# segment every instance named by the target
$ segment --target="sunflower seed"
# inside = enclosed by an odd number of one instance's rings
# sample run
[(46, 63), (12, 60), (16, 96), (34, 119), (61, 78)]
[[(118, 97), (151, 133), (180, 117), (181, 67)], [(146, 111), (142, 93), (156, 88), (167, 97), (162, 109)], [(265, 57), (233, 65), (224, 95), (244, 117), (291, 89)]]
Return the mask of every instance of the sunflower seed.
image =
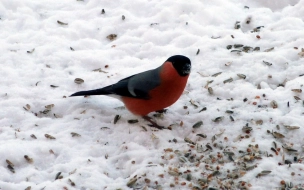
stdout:
[(271, 173), (271, 171), (265, 170), (263, 171), (256, 176), (257, 177), (259, 177), (267, 175)]
[(294, 99), (298, 101), (302, 99), (297, 96), (294, 96)]
[(208, 91), (210, 95), (211, 94), (212, 96), (213, 92), (213, 89), (210, 87), (208, 87)]
[(197, 56), (200, 52), (200, 49), (198, 49), (196, 54)]
[(244, 46), (245, 45), (239, 44), (234, 44), (234, 48), (239, 48)]
[(6, 163), (12, 167), (14, 167), (14, 165), (10, 160), (6, 159)]
[(34, 52), (35, 50), (35, 48), (34, 48), (31, 50), (26, 52), (29, 53), (29, 54)]
[(114, 124), (116, 124), (121, 117), (120, 115), (116, 115), (114, 118)]
[(55, 88), (60, 87), (55, 85), (50, 85), (50, 87)]
[(272, 135), (276, 138), (282, 138), (286, 137), (282, 134), (278, 132), (274, 131), (273, 133), (272, 131)]
[(33, 159), (28, 156), (29, 155), (24, 155), (24, 157), (28, 163), (33, 163)]
[(299, 93), (303, 92), (302, 91), (302, 89), (292, 89), (291, 91)]
[(190, 144), (196, 145), (194, 144), (197, 144), (193, 142), (193, 141), (186, 137), (184, 140), (186, 142)]
[(274, 109), (278, 108), (278, 105), (276, 101), (274, 100), (270, 102), (271, 107)]
[(56, 139), (56, 138), (48, 134), (45, 134), (45, 137), (49, 139)]
[(217, 72), (219, 73), (216, 73), (210, 76), (215, 77), (216, 77), (221, 74), (223, 73), (221, 72)]
[(117, 37), (117, 35), (115, 34), (111, 34), (106, 37), (111, 41), (115, 40)]
[(75, 186), (75, 183), (70, 179), (68, 179), (71, 185), (71, 186)]
[(243, 79), (246, 79), (246, 75), (242, 74), (237, 74), (237, 76)]
[(51, 110), (54, 106), (54, 104), (48, 104), (50, 105), (46, 105), (45, 107), (47, 110)]
[(81, 84), (85, 81), (83, 79), (79, 78), (75, 78), (74, 82), (77, 84)]
[(235, 25), (234, 26), (235, 29), (239, 29), (241, 27), (240, 22), (241, 21), (236, 21)]
[(199, 128), (202, 124), (203, 126), (203, 121), (199, 121), (193, 125), (192, 128)]
[(198, 106), (195, 102), (195, 101), (191, 99), (189, 102), (192, 104), (190, 105), (192, 105), (196, 108), (198, 108)]
[(205, 107), (203, 108), (198, 112), (206, 111), (207, 109), (207, 107)]
[(125, 20), (125, 16), (123, 14), (122, 16), (122, 20)]
[(72, 137), (80, 137), (81, 135), (77, 133), (73, 132), (71, 132)]
[(223, 120), (224, 118), (224, 116), (219, 116), (221, 117), (218, 117), (211, 121), (218, 122), (219, 122)]
[(255, 47), (253, 51), (260, 51), (260, 47)]
[(33, 134), (29, 135), (34, 139), (37, 139), (37, 137)]
[(230, 120), (233, 121), (234, 121), (234, 118), (231, 116), (229, 116)]
[(287, 129), (292, 130), (299, 129), (301, 127), (297, 126), (294, 126), (284, 125)]
[(263, 60), (263, 63), (268, 66), (272, 66), (272, 63), (268, 62), (267, 62)]
[(68, 23), (65, 23), (61, 21), (57, 20), (57, 23), (61, 25), (68, 25)]
[(103, 8), (101, 11), (101, 14), (105, 14), (105, 10)]
[(74, 48), (70, 47), (71, 52), (72, 51), (75, 51)]
[(62, 172), (58, 172), (55, 177), (55, 180), (60, 179), (62, 178), (61, 173)]
[(138, 123), (138, 120), (136, 119), (131, 119), (133, 120), (128, 120), (128, 123), (131, 124)]
[(230, 78), (223, 81), (224, 85), (226, 83), (234, 81), (233, 80), (233, 78)]
[(230, 110), (226, 110), (226, 113), (231, 114), (235, 113), (234, 112)]
[(274, 48), (273, 46), (272, 48), (270, 48), (263, 51), (265, 52), (269, 52), (275, 49)]
[(196, 136), (202, 137), (203, 138), (207, 138), (207, 135), (205, 134), (197, 134)]
[(228, 50), (232, 48), (232, 45), (227, 45), (227, 47), (226, 47)]
[(13, 173), (15, 173), (15, 169), (12, 167), (14, 166), (8, 165), (7, 164), (7, 168)]

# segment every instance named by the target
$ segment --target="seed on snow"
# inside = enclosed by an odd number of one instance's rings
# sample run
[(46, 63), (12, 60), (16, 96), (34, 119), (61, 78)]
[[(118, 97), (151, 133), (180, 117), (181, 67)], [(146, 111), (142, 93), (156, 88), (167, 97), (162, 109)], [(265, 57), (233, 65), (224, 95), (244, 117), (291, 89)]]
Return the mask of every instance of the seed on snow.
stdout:
[(49, 139), (56, 139), (56, 138), (48, 134), (45, 134), (45, 137)]
[(208, 90), (209, 94), (213, 94), (213, 89), (210, 87), (208, 87)]
[(75, 78), (74, 82), (77, 84), (81, 84), (85, 81), (83, 79), (79, 78)]
[(246, 75), (242, 74), (237, 74), (237, 76), (243, 79), (246, 79)]
[(199, 121), (193, 125), (193, 128), (199, 128), (202, 124), (203, 126), (203, 121)]
[(303, 92), (302, 91), (302, 89), (292, 89), (291, 91), (299, 93)]

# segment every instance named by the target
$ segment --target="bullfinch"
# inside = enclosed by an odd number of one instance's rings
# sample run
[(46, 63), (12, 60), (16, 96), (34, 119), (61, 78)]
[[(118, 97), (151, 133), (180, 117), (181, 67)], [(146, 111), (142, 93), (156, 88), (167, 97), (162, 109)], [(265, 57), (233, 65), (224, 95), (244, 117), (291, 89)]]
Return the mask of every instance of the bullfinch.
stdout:
[(123, 79), (114, 84), (101, 88), (93, 90), (76, 92), (70, 96), (108, 95), (120, 99), (129, 111), (136, 115), (143, 116), (144, 119), (150, 122), (152, 127), (163, 128), (159, 126), (146, 115), (151, 112), (161, 110), (171, 105), (177, 101), (183, 92), (187, 82), (191, 69), (191, 62), (189, 58), (182, 55), (175, 55), (170, 57), (160, 66), (155, 69), (136, 74)]

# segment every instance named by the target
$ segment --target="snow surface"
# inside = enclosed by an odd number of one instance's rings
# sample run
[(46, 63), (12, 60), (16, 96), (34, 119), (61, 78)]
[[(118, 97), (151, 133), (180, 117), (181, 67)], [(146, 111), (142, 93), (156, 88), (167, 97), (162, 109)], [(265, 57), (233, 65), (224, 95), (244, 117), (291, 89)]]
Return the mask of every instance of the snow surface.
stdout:
[[(0, 0), (0, 82), (1, 86), (0, 97), (0, 189), (82, 189), (190, 189), (194, 188), (241, 189), (272, 189), (285, 187), (280, 184), (292, 182), (294, 188), (304, 188), (303, 146), (304, 142), (304, 95), (291, 89), (304, 89), (304, 53), (300, 53), (304, 43), (304, 0), (276, 0), (270, 1), (258, 0), (202, 1), (166, 0), (162, 1), (136, 0), (130, 1), (82, 0), (49, 1), (29, 0)], [(172, 130), (157, 130), (150, 128), (144, 120), (119, 107), (124, 105), (117, 100), (109, 97), (67, 97), (73, 92), (106, 86), (132, 74), (158, 67), (169, 57), (177, 54), (188, 56), (191, 60), (193, 68), (185, 92), (177, 102), (169, 108), (162, 118), (154, 118), (159, 124), (167, 127), (171, 125)], [(234, 52), (226, 46), (236, 44), (260, 48), (260, 51)], [(203, 121), (203, 125), (193, 130), (192, 126), (199, 121)], [(84, 84), (73, 83), (75, 78), (83, 78)], [(212, 80), (209, 85), (213, 90), (213, 94), (208, 93), (206, 83)], [(195, 142), (195, 146), (183, 141), (186, 137)], [(116, 34), (117, 38), (111, 41), (106, 37), (111, 34)], [(272, 131), (282, 134), (284, 138), (275, 138)], [(14, 174), (8, 167), (7, 159), (13, 164)], [(121, 119), (114, 125), (114, 115), (120, 115)], [(47, 113), (45, 106), (51, 104), (55, 106)], [(244, 163), (248, 166), (257, 166), (250, 170), (244, 170)], [(129, 119), (138, 119), (139, 123), (129, 124)], [(290, 131), (284, 125), (300, 127)], [(31, 164), (25, 159), (24, 154), (33, 159)], [(216, 122), (212, 121), (222, 115), (224, 120)], [(240, 29), (235, 29), (235, 21), (239, 21)], [(241, 130), (247, 124), (253, 130)], [(297, 152), (284, 149), (281, 145), (287, 146)], [(46, 133), (57, 139), (45, 138)], [(237, 74), (247, 75), (245, 79), (240, 78)], [(233, 82), (222, 83), (231, 77)], [(261, 171), (272, 171), (262, 176)], [(128, 183), (133, 178), (137, 179), (135, 183)], [(260, 30), (253, 32), (254, 28), (261, 26)], [(72, 137), (72, 132), (82, 135)], [(206, 139), (196, 134), (206, 134)], [(211, 76), (219, 72), (223, 72), (215, 77)], [(102, 72), (91, 71), (100, 68)], [(58, 21), (68, 24), (62, 26)], [(270, 148), (276, 148), (277, 154)], [(263, 61), (271, 63), (270, 67)]]

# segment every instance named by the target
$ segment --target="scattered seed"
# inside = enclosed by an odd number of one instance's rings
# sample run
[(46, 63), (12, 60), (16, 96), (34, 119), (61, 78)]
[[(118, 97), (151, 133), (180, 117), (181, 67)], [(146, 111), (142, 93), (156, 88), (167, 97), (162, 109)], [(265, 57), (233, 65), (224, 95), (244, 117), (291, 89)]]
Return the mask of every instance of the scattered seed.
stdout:
[(105, 14), (105, 10), (103, 8), (101, 11), (101, 14)]
[(14, 166), (8, 165), (7, 164), (7, 168), (13, 173), (15, 173), (15, 169), (12, 167)]
[(212, 121), (217, 122), (219, 122), (223, 120), (224, 118), (224, 116), (219, 116), (221, 117), (218, 117), (212, 120)]
[(232, 45), (227, 45), (227, 47), (226, 47), (228, 50), (232, 48)]
[(34, 139), (37, 139), (37, 137), (33, 134), (29, 135)]
[(233, 121), (231, 122), (235, 121), (233, 117), (231, 116), (229, 116), (231, 121)]
[(24, 157), (28, 163), (33, 163), (33, 159), (28, 156), (29, 155), (24, 155)]
[(73, 132), (71, 132), (72, 137), (80, 137), (81, 135), (77, 133)]
[(50, 105), (46, 105), (45, 107), (47, 110), (51, 110), (54, 106), (54, 104), (48, 104)]
[(213, 92), (213, 89), (210, 87), (208, 87), (208, 91), (210, 95), (211, 94), (212, 96)]
[(297, 96), (294, 96), (294, 99), (298, 101), (302, 99)]
[(234, 112), (230, 110), (226, 110), (226, 113), (231, 114), (235, 113)]
[(31, 190), (31, 186), (29, 186), (24, 190)]
[(253, 51), (260, 51), (260, 47), (255, 47)]
[(200, 52), (200, 49), (198, 49), (196, 54), (197, 56)]
[(297, 126), (294, 126), (284, 125), (287, 129), (292, 130), (299, 129), (301, 127)]
[(35, 48), (34, 48), (31, 50), (26, 52), (30, 54), (34, 52), (35, 50)]
[(198, 108), (198, 106), (195, 102), (195, 101), (191, 99), (189, 102), (192, 104), (190, 105), (192, 105), (196, 108)]
[(203, 121), (199, 121), (193, 125), (192, 128), (199, 128), (202, 124), (203, 126)]
[(85, 81), (83, 79), (79, 78), (75, 78), (74, 82), (77, 84), (81, 84)]
[(55, 85), (50, 85), (50, 87), (55, 88), (60, 87)]
[(276, 101), (274, 100), (270, 102), (271, 107), (274, 109), (278, 108), (278, 105)]
[(203, 138), (207, 138), (207, 135), (205, 134), (197, 134), (196, 136), (202, 137)]
[(128, 120), (128, 123), (131, 124), (137, 123), (140, 122), (136, 119), (131, 119), (133, 120)]
[(14, 167), (14, 165), (10, 160), (6, 159), (6, 163), (12, 167)]
[(224, 65), (227, 66), (228, 66), (232, 64), (232, 62), (228, 62)]
[(241, 21), (236, 21), (235, 25), (234, 26), (235, 29), (239, 29), (241, 27), (240, 22)]
[(132, 178), (128, 181), (127, 186), (131, 188), (134, 186), (137, 181), (137, 178), (135, 177), (133, 178)]
[(245, 45), (239, 44), (234, 44), (234, 48), (240, 48), (244, 46)]
[(75, 51), (74, 48), (70, 47), (71, 52), (72, 51)]
[(267, 62), (263, 60), (263, 63), (268, 66), (271, 66), (272, 64), (273, 63)]
[(205, 107), (203, 108), (198, 112), (206, 111), (207, 109), (207, 107)]
[(61, 172), (58, 172), (55, 177), (55, 180), (60, 179), (62, 179), (63, 176), (61, 176)]
[(71, 186), (75, 186), (76, 184), (70, 179), (68, 179), (71, 185)]
[(197, 144), (193, 142), (193, 141), (186, 137), (184, 140), (186, 142), (190, 144), (196, 145), (194, 144)]
[(216, 77), (221, 74), (223, 73), (221, 72), (217, 72), (219, 73), (216, 73), (210, 76), (215, 77)]
[(274, 48), (273, 46), (272, 48), (270, 48), (263, 51), (265, 52), (269, 52), (275, 49)]
[(224, 85), (226, 83), (234, 81), (233, 80), (233, 78), (230, 78), (223, 81)]
[(125, 20), (125, 16), (123, 14), (122, 16), (122, 20)]
[(117, 38), (117, 34), (111, 34), (106, 37), (111, 41), (115, 40)]
[(76, 173), (77, 169), (75, 168), (73, 171), (69, 172), (69, 175), (71, 175), (75, 173)]
[(65, 23), (61, 21), (57, 20), (57, 23), (61, 25), (68, 25), (68, 23)]
[(54, 139), (52, 140), (56, 139), (56, 138), (48, 134), (45, 134), (45, 137), (49, 139)]
[(302, 91), (302, 89), (292, 89), (291, 91), (299, 93), (303, 92)]
[(278, 132), (274, 131), (273, 133), (272, 131), (272, 135), (276, 138), (282, 138), (286, 137), (282, 134)]
[(250, 24), (251, 20), (251, 17), (248, 17), (246, 20), (246, 24)]
[(121, 117), (120, 115), (116, 115), (114, 118), (114, 124), (116, 124)]
[(95, 69), (91, 71), (98, 72), (109, 73), (105, 71), (104, 72), (101, 68), (97, 68), (99, 69)]
[(243, 79), (246, 79), (246, 75), (242, 74), (237, 74), (237, 76)]

